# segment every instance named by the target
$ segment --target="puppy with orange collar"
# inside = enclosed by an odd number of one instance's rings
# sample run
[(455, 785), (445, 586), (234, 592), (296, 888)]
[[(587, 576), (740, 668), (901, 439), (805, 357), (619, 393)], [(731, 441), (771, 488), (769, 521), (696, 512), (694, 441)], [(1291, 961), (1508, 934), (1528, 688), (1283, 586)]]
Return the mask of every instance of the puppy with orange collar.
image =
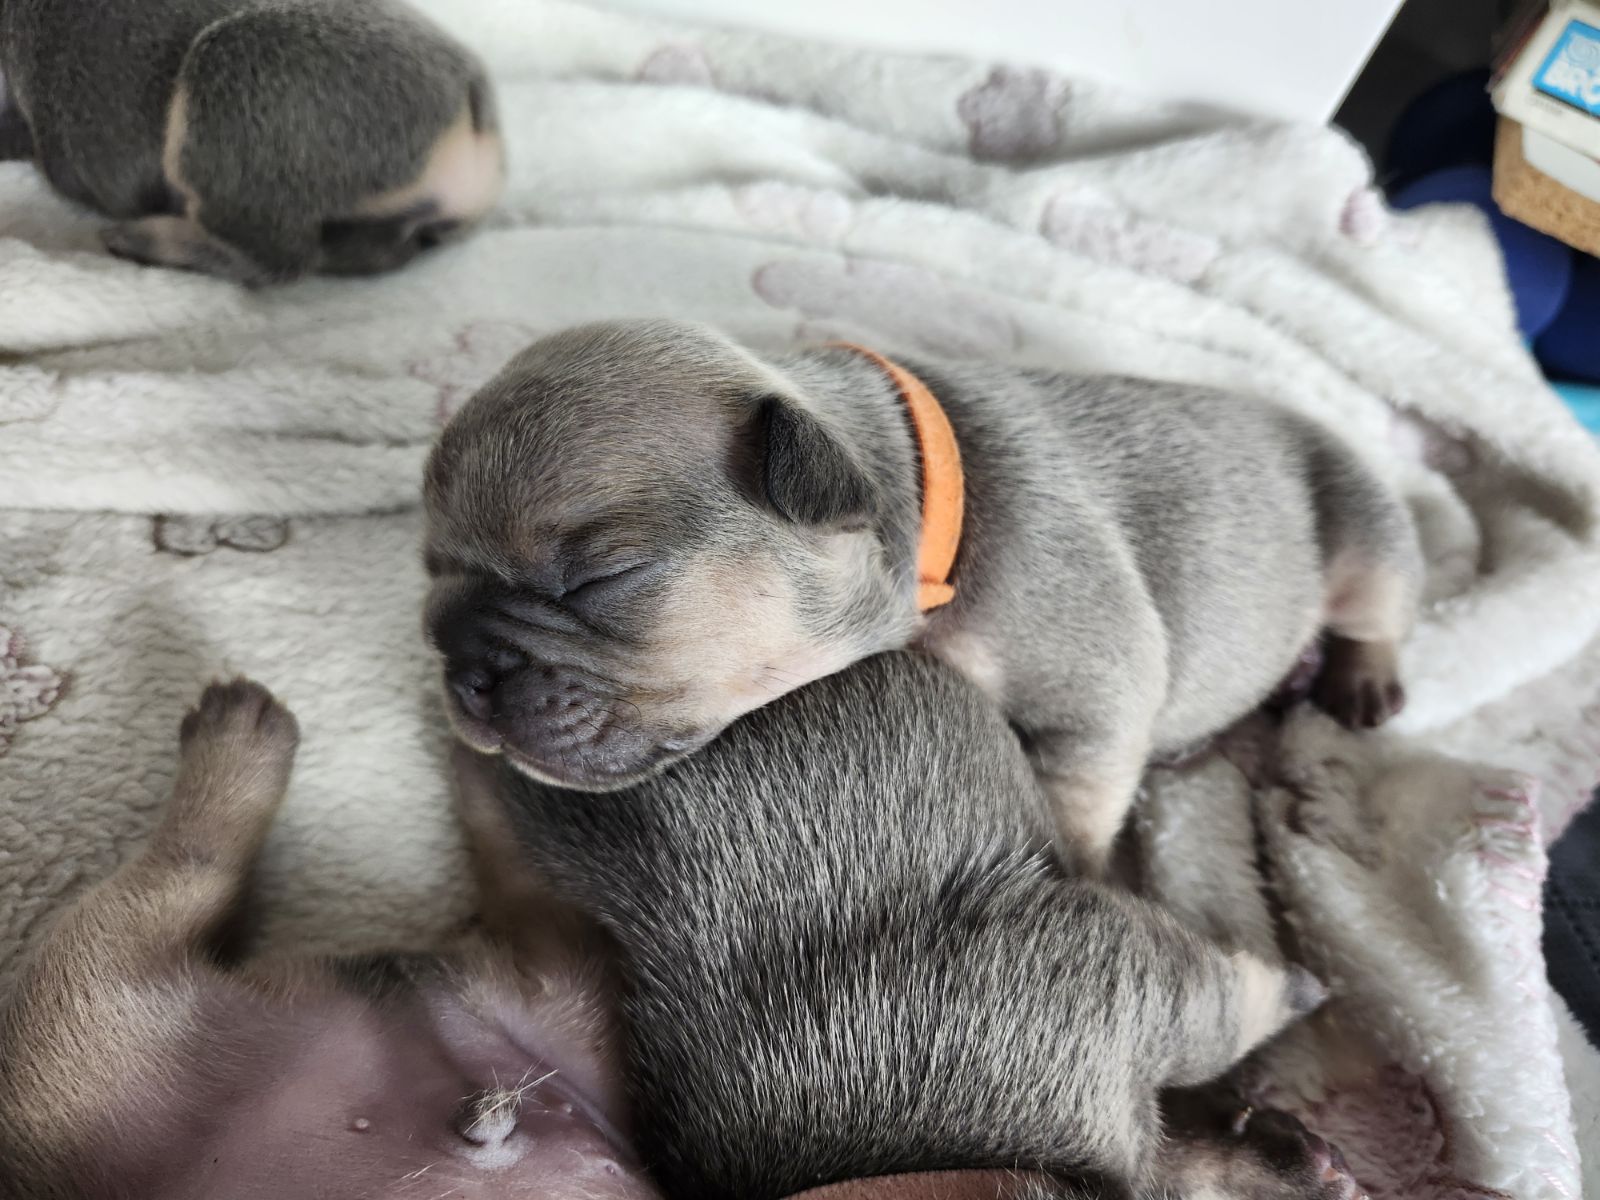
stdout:
[(1348, 725), (1376, 726), (1401, 704), (1395, 649), (1412, 621), (1421, 572), (1416, 534), (1404, 507), (1330, 430), (1267, 401), (1177, 385), (971, 365), (892, 362), (867, 349), (837, 345), (763, 359), (705, 327), (659, 321), (589, 325), (548, 337), (521, 354), (455, 415), (431, 457), (426, 484), (429, 633), (442, 653), (454, 720), (462, 738), (536, 778), (596, 792), (625, 786), (704, 745), (736, 716), (884, 648), (917, 646), (961, 670), (1001, 705), (1023, 738), (1068, 847), (1091, 871), (1103, 870), (1148, 758), (1194, 744), (1266, 699), (1319, 634), (1327, 647), (1316, 699)]
[(482, 218), (500, 195), (503, 165), (491, 88), (478, 60), (441, 30), (396, 0), (6, 0), (0, 7), (0, 71), (13, 106), (0, 105), (0, 155), (33, 157), (56, 191), (118, 220), (104, 235), (109, 250), (137, 261), (201, 271), (256, 285), (313, 272), (361, 274), (393, 268)]

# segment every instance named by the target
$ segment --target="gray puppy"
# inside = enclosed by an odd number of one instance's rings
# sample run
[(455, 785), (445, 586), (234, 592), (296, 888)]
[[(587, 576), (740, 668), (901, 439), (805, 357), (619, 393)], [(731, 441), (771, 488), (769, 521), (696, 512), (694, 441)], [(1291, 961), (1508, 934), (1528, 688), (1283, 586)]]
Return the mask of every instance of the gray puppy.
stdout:
[(477, 59), (428, 21), (393, 0), (6, 0), (0, 7), (0, 63), (16, 112), (0, 121), (0, 147), (14, 154), (29, 150), (52, 185), (65, 196), (121, 220), (104, 235), (110, 250), (131, 259), (217, 274), (255, 285), (311, 272), (364, 273), (393, 268), (482, 216), (499, 197), (503, 163), (490, 86)]
[(1067, 840), (1092, 870), (1104, 867), (1146, 762), (1221, 729), (1265, 699), (1324, 627), (1330, 632), (1317, 698), (1348, 725), (1375, 725), (1400, 704), (1394, 649), (1411, 622), (1420, 572), (1415, 532), (1401, 505), (1329, 430), (1265, 401), (1169, 384), (977, 366), (911, 364), (947, 415), (964, 469), (964, 518), (950, 604), (922, 612), (918, 563), (924, 518), (920, 448), (900, 386), (873, 356), (850, 348), (816, 348), (765, 361), (705, 327), (662, 321), (587, 325), (538, 341), (471, 399), (446, 428), (426, 471), (429, 631), (443, 654), (456, 729), (466, 741), (545, 781), (598, 791), (625, 785), (704, 744), (732, 719), (805, 682), (886, 648), (917, 646), (956, 666), (994, 697), (1023, 734)]
[[(183, 723), (174, 796), (145, 848), (44, 930), (0, 1010), (0, 1195), (9, 1200), (380, 1200), (661, 1200), (634, 1147), (647, 1145), (673, 1197), (763, 1199), (812, 1182), (858, 1178), (833, 1200), (912, 1200), (1076, 1195), (1088, 1172), (1132, 1172), (1177, 1196), (1345, 1200), (1355, 1186), (1332, 1150), (1282, 1114), (1245, 1114), (1225, 1092), (1166, 1098), (1166, 1139), (1155, 1139), (1154, 1087), (1213, 1075), (1317, 997), (1310, 978), (1216, 950), (1136, 899), (1068, 881), (1042, 847), (1047, 822), (1016, 745), (990, 704), (936, 663), (874, 660), (782, 702), (639, 793), (591, 806), (532, 790), (512, 809), (488, 760), (465, 751), (459, 800), (480, 887), (482, 922), (438, 954), (240, 955), (251, 873), (289, 779), (298, 728), (264, 689), (244, 681), (211, 686)], [(1059, 1176), (896, 1182), (874, 1178), (881, 1169), (1043, 1167)], [(615, 939), (555, 899), (517, 847), (517, 821), (549, 872), (602, 916)], [(625, 1039), (617, 1022), (619, 993), (637, 1027)]]
[[(1217, 949), (1150, 904), (1106, 885), (1070, 878), (1051, 849), (1051, 820), (1023, 753), (998, 710), (957, 673), (920, 655), (883, 654), (797, 691), (735, 724), (705, 749), (624, 793), (578, 796), (505, 771), (512, 820), (529, 859), (557, 897), (595, 918), (617, 947), (627, 1073), (637, 1149), (670, 1198), (768, 1200), (838, 1181), (962, 1167), (1042, 1172), (1020, 1195), (1210, 1195), (1349, 1197), (1355, 1186), (1332, 1149), (1280, 1114), (1214, 1122), (1215, 1109), (1185, 1102), (1181, 1127), (1162, 1132), (1158, 1089), (1211, 1081), (1323, 996), (1308, 973)], [(859, 1184), (846, 1195), (879, 1195)]]

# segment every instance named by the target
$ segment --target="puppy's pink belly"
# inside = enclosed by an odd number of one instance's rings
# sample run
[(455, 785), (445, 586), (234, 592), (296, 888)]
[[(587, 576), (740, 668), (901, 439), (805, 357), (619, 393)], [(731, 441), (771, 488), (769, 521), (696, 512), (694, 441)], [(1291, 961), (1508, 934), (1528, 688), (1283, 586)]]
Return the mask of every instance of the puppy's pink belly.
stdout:
[[(290, 1012), (253, 1005), (227, 1006), (224, 1019), (239, 1019), (238, 1026), (211, 1029), (176, 1083), (177, 1099), (162, 1118), (141, 1130), (140, 1144), (114, 1156), (134, 1168), (122, 1174), (153, 1200), (264, 1200), (316, 1196), (403, 1200), (443, 1195), (470, 1200), (659, 1200), (638, 1171), (610, 1121), (558, 1057), (577, 1064), (588, 1051), (560, 1044), (567, 1034), (543, 1021), (535, 1004), (522, 1013), (525, 1032), (547, 1031), (552, 1054), (526, 1049), (458, 1005), (400, 1003), (379, 1007), (341, 995), (299, 998)], [(472, 1106), (473, 1100), (515, 1095), (504, 1110)]]

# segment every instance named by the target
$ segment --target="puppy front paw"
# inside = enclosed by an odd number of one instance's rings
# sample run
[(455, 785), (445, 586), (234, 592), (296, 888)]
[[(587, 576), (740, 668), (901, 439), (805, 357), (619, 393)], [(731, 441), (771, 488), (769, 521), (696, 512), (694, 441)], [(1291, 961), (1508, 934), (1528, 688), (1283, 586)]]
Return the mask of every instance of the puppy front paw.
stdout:
[(1352, 730), (1376, 728), (1400, 712), (1405, 704), (1405, 692), (1398, 678), (1395, 648), (1388, 642), (1363, 642), (1332, 635), (1326, 644), (1323, 665), (1311, 693), (1314, 702), (1342, 725)]
[(153, 216), (114, 225), (101, 230), (101, 242), (113, 256), (148, 266), (160, 266), (212, 275), (252, 287), (291, 277), (292, 273), (275, 274), (264, 269), (240, 252), (210, 235), (190, 219), (174, 216)]

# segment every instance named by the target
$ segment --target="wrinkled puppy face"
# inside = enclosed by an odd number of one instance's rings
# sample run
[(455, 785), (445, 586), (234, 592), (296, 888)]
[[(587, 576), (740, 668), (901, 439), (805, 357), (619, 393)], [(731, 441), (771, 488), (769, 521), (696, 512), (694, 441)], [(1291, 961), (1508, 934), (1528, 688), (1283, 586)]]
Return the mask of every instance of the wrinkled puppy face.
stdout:
[(433, 582), (426, 617), (429, 636), (443, 656), (448, 700), (459, 735), (477, 749), (500, 753), (530, 776), (571, 788), (607, 790), (623, 787), (702, 745), (740, 714), (906, 637), (901, 599), (910, 584), (889, 570), (873, 524), (874, 486), (848, 449), (779, 374), (709, 330), (674, 322), (581, 326), (536, 343), (471, 400), (447, 427), (427, 467), (425, 563)]

